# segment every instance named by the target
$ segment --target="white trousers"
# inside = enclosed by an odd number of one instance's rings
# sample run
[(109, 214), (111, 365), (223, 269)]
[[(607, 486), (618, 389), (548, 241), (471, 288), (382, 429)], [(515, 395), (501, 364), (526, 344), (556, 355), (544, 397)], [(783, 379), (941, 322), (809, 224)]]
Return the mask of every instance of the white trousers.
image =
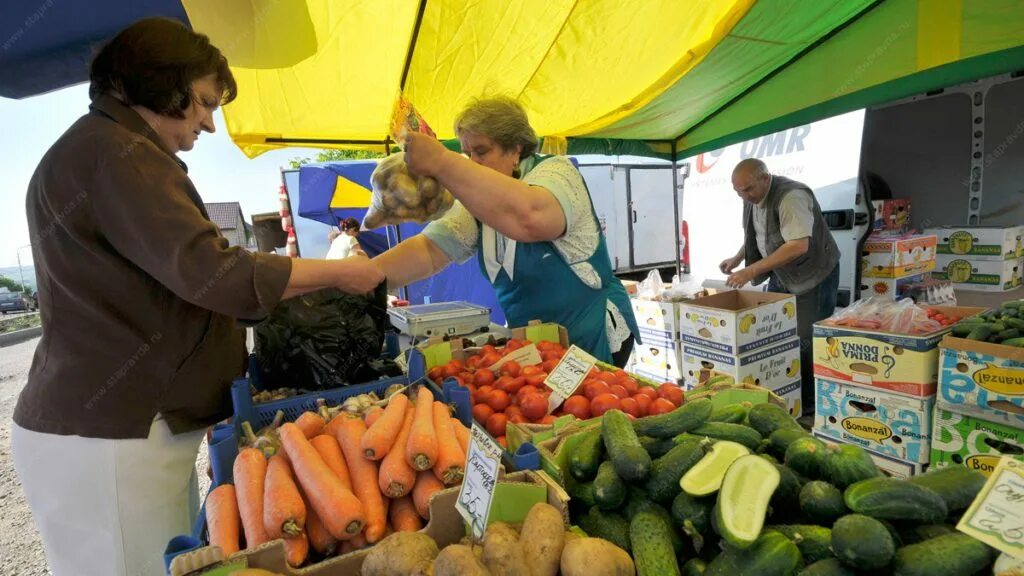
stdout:
[(110, 440), (32, 432), (12, 423), (12, 446), (14, 463), (44, 545), (47, 562), (54, 576), (161, 576), (165, 573), (162, 559), (165, 546), (173, 536), (190, 533), (199, 505), (195, 461), (205, 429), (174, 436), (160, 415), (153, 422), (147, 439)]

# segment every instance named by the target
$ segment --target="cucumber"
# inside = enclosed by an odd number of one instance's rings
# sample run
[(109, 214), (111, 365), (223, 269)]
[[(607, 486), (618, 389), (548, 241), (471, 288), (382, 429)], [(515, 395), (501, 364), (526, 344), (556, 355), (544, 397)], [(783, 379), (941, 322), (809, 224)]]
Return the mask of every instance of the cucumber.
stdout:
[(800, 551), (805, 563), (813, 563), (833, 556), (831, 549), (832, 530), (823, 526), (809, 525), (775, 525), (764, 528), (768, 530), (775, 530), (781, 533), (795, 543)]
[(876, 569), (888, 565), (892, 560), (896, 551), (896, 545), (887, 528), (878, 520), (858, 514), (850, 514), (837, 520), (832, 529), (831, 547), (837, 558), (850, 567), (860, 570)]
[(690, 537), (694, 544), (695, 549), (699, 554), (703, 547), (703, 536), (709, 531), (712, 512), (715, 501), (713, 497), (696, 498), (689, 495), (684, 492), (680, 492), (673, 501), (670, 512), (675, 525), (681, 527), (684, 534)]
[(991, 336), (993, 331), (990, 324), (983, 324), (975, 326), (967, 335), (966, 338), (972, 340), (982, 341)]
[(626, 503), (622, 510), (626, 518), (630, 523), (639, 514), (643, 512), (651, 512), (661, 519), (668, 528), (672, 542), (673, 548), (677, 554), (682, 552), (685, 548), (685, 543), (680, 532), (674, 529), (672, 517), (664, 507), (652, 501), (642, 489), (634, 486), (629, 486)]
[(637, 576), (680, 575), (679, 569), (672, 543), (671, 535), (671, 527), (664, 522), (658, 515), (651, 511), (644, 511), (637, 514), (630, 523), (630, 539)]
[[(723, 440), (716, 443), (710, 447), (705, 455), (683, 475), (677, 484), (687, 494), (697, 497), (710, 495), (718, 491), (729, 467), (739, 458), (750, 454), (750, 450), (738, 443)], [(687, 443), (680, 446), (685, 446), (691, 443)]]
[(954, 336), (961, 337), (967, 337), (974, 328), (980, 325), (980, 323), (967, 323), (962, 322), (955, 324), (952, 328), (951, 332)]
[(848, 486), (862, 480), (880, 476), (882, 474), (868, 453), (860, 447), (855, 445), (844, 444), (836, 446), (829, 447), (826, 465), (828, 473), (828, 477), (833, 485), (843, 490)]
[(1015, 338), (1004, 340), (1001, 344), (1010, 346), (1019, 347), (1024, 347), (1024, 336), (1019, 338)]
[(904, 529), (900, 533), (900, 538), (905, 545), (915, 544), (940, 536), (957, 532), (951, 524), (924, 524), (922, 525), (914, 525)]
[(986, 483), (987, 479), (981, 472), (962, 466), (953, 465), (931, 471), (923, 475), (910, 478), (910, 483), (930, 489), (939, 495), (945, 502), (948, 512), (954, 513), (966, 510), (971, 504)]
[(970, 536), (960, 533), (954, 533), (930, 539), (920, 543), (906, 546), (897, 550), (892, 566), (894, 576), (957, 576), (974, 574), (986, 568), (993, 560), (993, 554), (988, 546)]
[(746, 420), (749, 410), (749, 405), (746, 403), (736, 403), (713, 409), (708, 420), (710, 422), (723, 422), (740, 424)]
[(833, 485), (823, 481), (811, 481), (804, 485), (800, 492), (799, 500), (801, 509), (812, 521), (825, 526), (830, 526), (839, 518), (849, 513), (844, 502), (843, 493)]
[(605, 461), (600, 466), (597, 475), (593, 481), (594, 498), (597, 506), (604, 510), (610, 510), (618, 508), (624, 502), (626, 495), (626, 487), (624, 482), (616, 473), (614, 466), (610, 461)]
[(804, 438), (811, 437), (810, 434), (801, 428), (787, 428), (776, 429), (768, 438), (770, 454), (771, 453), (781, 458), (785, 457), (785, 453), (791, 443), (799, 439)]
[(827, 476), (827, 460), (828, 456), (826, 444), (817, 439), (812, 437), (799, 439), (792, 442), (786, 451), (785, 458), (785, 465), (792, 468), (795, 472), (811, 479), (818, 479)]
[(624, 413), (616, 409), (611, 409), (602, 416), (602, 436), (609, 460), (613, 463), (616, 472), (624, 481), (631, 482), (643, 480), (648, 476), (652, 463), (650, 456), (640, 444), (631, 422)]
[(857, 576), (856, 572), (843, 564), (836, 558), (828, 558), (811, 564), (798, 573), (797, 576)]
[(758, 539), (745, 549), (727, 547), (709, 564), (703, 576), (788, 576), (794, 573), (801, 562), (800, 552), (795, 544), (779, 532), (766, 530)]
[(761, 435), (754, 429), (744, 425), (722, 422), (708, 422), (694, 429), (691, 433), (698, 436), (704, 436), (720, 440), (726, 440), (742, 444), (752, 452), (758, 449), (763, 439)]
[(1009, 328), (1014, 328), (1020, 330), (1024, 330), (1024, 318), (1016, 317), (1012, 317), (1010, 318), (1004, 318), (1003, 323)]
[(712, 401), (708, 398), (702, 398), (687, 403), (673, 411), (665, 414), (643, 417), (632, 423), (637, 434), (659, 438), (670, 438), (691, 430), (706, 422), (712, 413)]
[(631, 550), (631, 546), (629, 538), (629, 529), (630, 523), (619, 513), (603, 511), (596, 507), (592, 507), (586, 514), (577, 518), (580, 528), (590, 536), (606, 539), (627, 552)]
[(1009, 328), (995, 334), (995, 338), (1000, 342), (1005, 340), (1009, 340), (1021, 337), (1020, 331), (1014, 328)]
[(652, 463), (651, 472), (647, 480), (645, 488), (650, 498), (656, 502), (663, 503), (670, 502), (681, 490), (680, 478), (687, 474), (704, 456), (709, 444), (704, 441), (691, 441), (677, 445), (665, 455)]
[(604, 451), (604, 446), (600, 429), (583, 433), (584, 437), (579, 441), (576, 447), (569, 456), (569, 472), (577, 481), (586, 482), (593, 480), (597, 473)]
[(747, 455), (739, 458), (728, 469), (719, 491), (717, 502), (717, 525), (721, 536), (729, 543), (738, 548), (744, 548), (750, 546), (757, 540), (762, 528), (771, 497), (779, 483), (779, 474), (774, 465), (755, 455)]
[(702, 576), (706, 573), (707, 567), (707, 563), (703, 560), (699, 558), (692, 558), (683, 565), (681, 571), (681, 576)]
[(581, 482), (567, 482), (566, 489), (572, 501), (577, 502), (583, 506), (589, 508), (596, 505), (596, 501), (593, 483), (589, 482), (585, 483)]
[(899, 479), (884, 477), (879, 477), (858, 482), (848, 487), (844, 494), (844, 501), (847, 507), (854, 512), (878, 519), (893, 520), (903, 520), (931, 524), (940, 523), (947, 515), (948, 511), (944, 499), (931, 489)]
[(648, 452), (652, 459), (659, 458), (668, 453), (677, 443), (671, 438), (658, 439), (647, 436), (639, 436), (640, 445)]
[(780, 428), (800, 428), (800, 425), (793, 418), (786, 409), (774, 404), (766, 403), (754, 405), (748, 413), (748, 419), (750, 426), (758, 432), (761, 436), (766, 437), (770, 436), (773, 432)]
[(799, 515), (799, 497), (802, 486), (800, 480), (794, 472), (785, 466), (774, 464), (780, 475), (780, 482), (774, 493), (770, 502), (772, 520), (792, 520)]

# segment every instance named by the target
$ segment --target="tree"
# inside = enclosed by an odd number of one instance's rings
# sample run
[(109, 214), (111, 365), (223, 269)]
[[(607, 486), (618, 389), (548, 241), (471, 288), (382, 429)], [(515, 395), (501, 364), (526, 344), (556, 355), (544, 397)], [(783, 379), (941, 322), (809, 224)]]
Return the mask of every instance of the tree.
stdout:
[(0, 276), (0, 287), (6, 287), (11, 292), (26, 292), (31, 293), (31, 289), (27, 286), (24, 286), (11, 279), (4, 276)]
[(347, 160), (361, 160), (382, 158), (386, 155), (382, 151), (366, 150), (351, 150), (325, 149), (317, 152), (313, 158), (295, 157), (288, 161), (292, 169), (297, 169), (302, 166), (314, 162), (325, 162)]

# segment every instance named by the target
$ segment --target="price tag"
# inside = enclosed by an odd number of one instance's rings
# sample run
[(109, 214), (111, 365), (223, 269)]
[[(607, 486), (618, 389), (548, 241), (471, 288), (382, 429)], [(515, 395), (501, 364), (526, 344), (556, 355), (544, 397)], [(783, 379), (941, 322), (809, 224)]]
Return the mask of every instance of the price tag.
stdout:
[(488, 368), (493, 372), (497, 372), (506, 363), (510, 361), (516, 361), (520, 366), (535, 365), (539, 364), (543, 361), (535, 345), (531, 344), (515, 350), (501, 358), (497, 363)]
[(566, 352), (557, 366), (548, 376), (544, 382), (552, 391), (549, 400), (548, 412), (549, 414), (563, 402), (573, 394), (596, 363), (596, 359), (573, 344)]
[(473, 538), (478, 540), (483, 538), (486, 528), (497, 481), (502, 451), (500, 445), (495, 442), (474, 422), (471, 427), (471, 439), (466, 462), (464, 479), (455, 508), (470, 526)]
[(397, 143), (405, 145), (406, 135), (412, 132), (422, 133), (432, 137), (437, 137), (432, 130), (410, 101), (406, 98), (404, 94), (399, 94), (394, 107), (389, 132), (393, 140)]
[(958, 524), (957, 529), (1019, 560), (1024, 560), (1024, 463), (1008, 457), (1003, 457), (983, 488)]

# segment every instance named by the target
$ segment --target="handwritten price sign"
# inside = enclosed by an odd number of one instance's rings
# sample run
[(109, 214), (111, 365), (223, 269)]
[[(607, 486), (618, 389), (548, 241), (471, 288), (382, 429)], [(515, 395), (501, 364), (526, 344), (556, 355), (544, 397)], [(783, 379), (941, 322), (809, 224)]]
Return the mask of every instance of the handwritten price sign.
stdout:
[(552, 391), (549, 401), (548, 413), (550, 413), (566, 399), (573, 394), (596, 363), (597, 360), (573, 344), (566, 352), (557, 366), (548, 376), (544, 382)]
[(1024, 560), (1024, 463), (1012, 459), (1008, 457), (1003, 457), (985, 485), (957, 526), (957, 529), (1019, 560)]
[(466, 460), (465, 475), (456, 506), (457, 510), (470, 526), (474, 539), (482, 539), (486, 530), (490, 510), (498, 477), (498, 471), (501, 458), (501, 447), (497, 444), (474, 422), (471, 427), (471, 440)]

